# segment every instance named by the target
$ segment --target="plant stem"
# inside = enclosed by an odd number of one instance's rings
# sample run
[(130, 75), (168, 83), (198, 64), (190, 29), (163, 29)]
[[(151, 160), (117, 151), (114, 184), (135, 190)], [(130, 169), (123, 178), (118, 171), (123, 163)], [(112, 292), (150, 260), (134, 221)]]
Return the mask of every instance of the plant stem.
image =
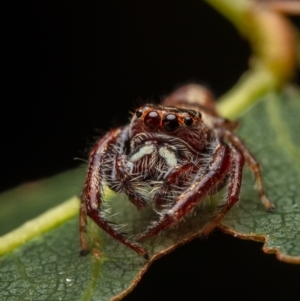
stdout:
[(250, 43), (253, 53), (250, 63), (250, 69), (244, 74), (233, 88), (220, 98), (218, 105), (218, 109), (221, 115), (228, 118), (234, 118), (242, 114), (255, 103), (265, 94), (270, 91), (277, 91), (294, 75), (296, 63), (296, 37), (295, 30), (288, 20), (283, 16), (271, 9), (271, 6), (265, 5), (257, 1), (245, 0), (205, 0), (233, 23), (238, 30)]

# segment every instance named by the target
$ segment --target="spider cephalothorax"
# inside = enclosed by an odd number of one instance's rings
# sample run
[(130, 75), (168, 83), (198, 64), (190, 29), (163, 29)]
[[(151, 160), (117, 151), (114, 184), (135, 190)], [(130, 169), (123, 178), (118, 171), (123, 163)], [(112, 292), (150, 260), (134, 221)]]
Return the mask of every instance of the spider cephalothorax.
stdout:
[[(230, 122), (217, 114), (211, 93), (199, 85), (187, 85), (179, 89), (165, 99), (162, 105), (146, 104), (136, 110), (129, 125), (111, 130), (95, 144), (90, 154), (88, 172), (82, 197), (80, 213), (80, 228), (81, 252), (86, 253), (88, 249), (85, 230), (86, 226), (86, 215), (90, 216), (99, 226), (113, 237), (148, 259), (148, 254), (139, 243), (169, 227), (177, 223), (188, 214), (207, 196), (215, 193), (228, 183), (227, 197), (212, 222), (207, 225), (203, 232), (208, 233), (219, 223), (221, 219), (238, 200), (240, 191), (243, 167), (245, 160), (255, 177), (258, 191), (263, 203), (268, 210), (272, 210), (273, 206), (265, 195), (259, 165), (238, 137), (233, 133), (236, 123)], [(107, 185), (116, 192), (124, 192), (132, 203), (138, 208), (142, 208), (150, 203), (159, 215), (159, 219), (156, 223), (152, 223), (139, 237), (137, 242), (132, 242), (128, 240), (114, 227), (107, 220), (102, 212), (103, 194), (103, 185)]]

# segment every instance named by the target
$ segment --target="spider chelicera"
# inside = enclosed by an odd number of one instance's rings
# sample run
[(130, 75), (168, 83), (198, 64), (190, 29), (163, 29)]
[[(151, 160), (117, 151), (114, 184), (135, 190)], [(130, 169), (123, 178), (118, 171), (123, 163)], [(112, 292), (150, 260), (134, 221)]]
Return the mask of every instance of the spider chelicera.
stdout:
[[(136, 110), (129, 125), (111, 130), (99, 140), (95, 144), (90, 153), (88, 170), (80, 206), (80, 238), (81, 254), (86, 254), (88, 250), (86, 231), (87, 215), (100, 227), (114, 238), (147, 259), (149, 255), (140, 243), (146, 239), (155, 236), (165, 229), (176, 224), (192, 212), (199, 203), (203, 202), (204, 198), (217, 192), (227, 184), (227, 196), (220, 204), (213, 220), (207, 224), (203, 230), (203, 234), (207, 234), (216, 227), (224, 216), (239, 199), (243, 168), (245, 161), (255, 176), (257, 189), (261, 200), (267, 210), (272, 211), (274, 207), (265, 195), (260, 168), (258, 163), (243, 143), (233, 132), (238, 124), (227, 120), (218, 115), (211, 93), (200, 85), (191, 84), (182, 87), (166, 98), (161, 105), (146, 104)], [(150, 225), (134, 242), (129, 240), (108, 221), (103, 213), (104, 185), (108, 185), (113, 191), (125, 193), (130, 201), (139, 209), (151, 204), (158, 215), (158, 220)]]

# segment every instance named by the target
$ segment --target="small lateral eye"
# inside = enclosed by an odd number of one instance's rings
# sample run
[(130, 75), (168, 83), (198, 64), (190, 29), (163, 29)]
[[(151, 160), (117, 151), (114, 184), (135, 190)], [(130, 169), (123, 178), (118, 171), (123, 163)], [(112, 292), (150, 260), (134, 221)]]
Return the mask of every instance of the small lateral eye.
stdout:
[(142, 115), (143, 113), (143, 110), (141, 108), (136, 111), (136, 115), (139, 119)]
[(174, 114), (169, 114), (165, 116), (163, 120), (163, 128), (168, 132), (172, 132), (176, 131), (179, 127), (179, 122), (177, 116)]
[(144, 124), (150, 129), (155, 129), (159, 126), (160, 122), (160, 118), (159, 114), (155, 111), (151, 111), (147, 113), (144, 119)]
[(197, 111), (197, 115), (201, 120), (202, 116), (201, 112)]
[(193, 124), (193, 120), (190, 116), (186, 116), (185, 118), (184, 116), (184, 122), (186, 126), (191, 126)]

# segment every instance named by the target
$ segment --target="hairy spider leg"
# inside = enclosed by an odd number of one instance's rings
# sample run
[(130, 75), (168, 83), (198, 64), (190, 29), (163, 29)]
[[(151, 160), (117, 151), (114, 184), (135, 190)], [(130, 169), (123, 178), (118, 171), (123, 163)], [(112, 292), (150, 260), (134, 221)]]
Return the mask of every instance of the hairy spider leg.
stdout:
[(154, 199), (153, 202), (156, 209), (162, 208), (166, 201), (166, 198), (172, 189), (172, 185), (176, 184), (177, 186), (181, 184), (182, 178), (186, 174), (192, 173), (194, 169), (196, 171), (199, 167), (193, 163), (189, 162), (182, 165), (178, 165), (171, 170), (167, 175), (161, 188), (161, 191), (156, 194)]
[(88, 250), (88, 245), (86, 235), (86, 214), (100, 227), (114, 238), (130, 248), (147, 259), (149, 258), (148, 253), (142, 247), (127, 240), (118, 230), (114, 229), (101, 213), (101, 206), (103, 202), (103, 186), (102, 181), (104, 176), (101, 167), (103, 165), (108, 148), (117, 143), (122, 143), (125, 139), (124, 128), (118, 128), (112, 130), (96, 143), (91, 152), (89, 161), (89, 167), (81, 200), (80, 213), (80, 223), (79, 227), (80, 231), (80, 245), (81, 249), (80, 254), (87, 254)]
[(228, 180), (229, 184), (225, 201), (219, 208), (213, 220), (206, 225), (203, 229), (201, 235), (207, 235), (216, 227), (217, 227), (222, 219), (239, 199), (241, 186), (242, 182), (242, 177), (243, 169), (245, 161), (242, 153), (233, 147), (230, 149), (231, 165), (229, 178)]
[(130, 174), (128, 174), (127, 169), (125, 165), (125, 161), (127, 160), (126, 156), (122, 155), (117, 155), (115, 161), (115, 167), (116, 171), (114, 180), (122, 183), (122, 186), (119, 186), (119, 188), (116, 192), (124, 192), (132, 203), (139, 209), (144, 208), (147, 203), (147, 202), (140, 194), (136, 192), (134, 188), (135, 184), (140, 182), (140, 180), (137, 174), (137, 178), (132, 178)]
[(164, 213), (159, 221), (145, 231), (137, 240), (137, 241), (141, 242), (148, 238), (156, 235), (168, 227), (177, 223), (185, 216), (193, 210), (196, 206), (199, 203), (215, 188), (224, 180), (230, 170), (231, 164), (230, 148), (224, 144), (220, 144), (216, 150), (209, 165), (208, 171), (197, 180), (184, 193), (180, 195), (177, 201), (173, 207), (165, 212)]
[(264, 186), (262, 178), (260, 166), (259, 164), (244, 144), (234, 133), (229, 130), (225, 129), (222, 129), (221, 132), (232, 144), (232, 145), (242, 153), (249, 168), (252, 172), (254, 176), (256, 183), (256, 185), (261, 201), (265, 207), (267, 211), (272, 212), (274, 211), (275, 207), (267, 197), (265, 193)]

